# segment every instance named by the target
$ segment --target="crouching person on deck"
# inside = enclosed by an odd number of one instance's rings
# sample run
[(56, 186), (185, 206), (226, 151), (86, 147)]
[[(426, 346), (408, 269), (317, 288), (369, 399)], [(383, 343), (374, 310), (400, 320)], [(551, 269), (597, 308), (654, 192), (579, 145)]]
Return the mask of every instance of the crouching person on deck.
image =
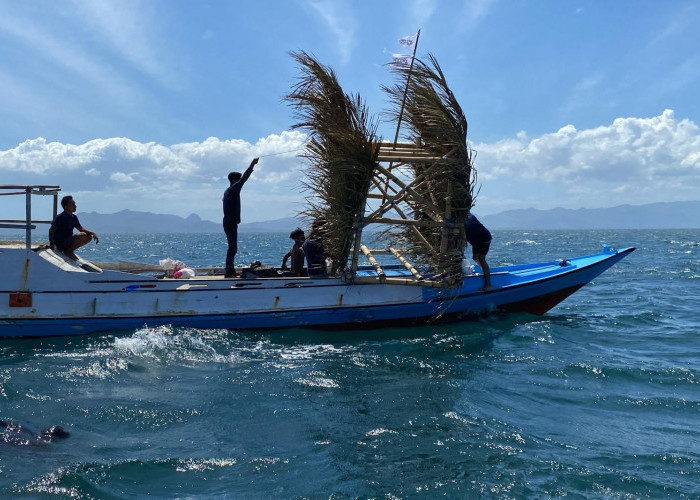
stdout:
[[(74, 260), (79, 260), (73, 251), (85, 245), (94, 239), (97, 244), (99, 239), (97, 234), (83, 227), (80, 223), (78, 218), (75, 214), (77, 206), (72, 196), (68, 195), (63, 197), (61, 201), (61, 205), (64, 211), (56, 216), (52, 222), (49, 231), (49, 245), (52, 250), (56, 248)], [(79, 233), (73, 235), (73, 228), (79, 229)]]
[(322, 242), (321, 229), (324, 223), (322, 219), (317, 219), (312, 225), (309, 237), (304, 242), (302, 246), (303, 251), (306, 258), (308, 269), (307, 271), (310, 278), (319, 278), (328, 277), (326, 266), (326, 253)]
[(302, 247), (305, 241), (305, 236), (303, 230), (298, 228), (291, 232), (290, 237), (294, 242), (294, 243), (290, 251), (285, 254), (283, 258), (281, 269), (285, 270), (288, 269), (286, 263), (291, 256), (291, 274), (296, 277), (300, 277), (304, 276), (304, 251)]

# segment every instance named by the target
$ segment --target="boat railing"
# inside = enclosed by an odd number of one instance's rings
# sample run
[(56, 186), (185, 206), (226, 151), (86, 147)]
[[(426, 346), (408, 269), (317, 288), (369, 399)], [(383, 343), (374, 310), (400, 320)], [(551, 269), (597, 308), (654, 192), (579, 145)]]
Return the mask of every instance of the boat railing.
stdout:
[[(30, 250), (32, 243), (32, 230), (36, 228), (36, 224), (50, 224), (57, 214), (58, 204), (58, 194), (61, 190), (59, 186), (51, 185), (10, 185), (0, 184), (0, 196), (12, 196), (25, 195), (25, 219), (0, 219), (0, 228), (5, 229), (21, 229), (25, 230), (25, 247)], [(32, 218), (32, 195), (49, 196), (53, 196), (53, 215), (51, 220), (36, 220)]]

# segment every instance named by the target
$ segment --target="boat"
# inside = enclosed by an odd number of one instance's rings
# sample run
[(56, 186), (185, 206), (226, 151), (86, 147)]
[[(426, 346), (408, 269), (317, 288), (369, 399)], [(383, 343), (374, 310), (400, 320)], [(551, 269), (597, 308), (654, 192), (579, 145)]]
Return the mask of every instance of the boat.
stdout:
[[(170, 277), (164, 270), (156, 275), (105, 269), (81, 257), (76, 261), (43, 245), (32, 246), (31, 232), (38, 221), (3, 222), (0, 227), (25, 229), (27, 241), (0, 243), (0, 267), (3, 277), (0, 287), (0, 337), (35, 337), (88, 334), (98, 332), (128, 330), (161, 325), (207, 329), (269, 329), (299, 327), (334, 329), (354, 329), (423, 324), (439, 321), (455, 321), (493, 313), (527, 313), (541, 315), (631, 253), (635, 248), (614, 249), (606, 245), (599, 253), (546, 262), (491, 268), (493, 290), (482, 292), (484, 281), (478, 265), (458, 286), (441, 287), (427, 279), (420, 280), (405, 266), (383, 266), (379, 272), (374, 266), (359, 266), (353, 281), (342, 275), (324, 278), (294, 277), (258, 277), (249, 268), (238, 278), (226, 278), (221, 274), (205, 275), (187, 279)], [(13, 190), (30, 196), (38, 194), (57, 196), (58, 186), (0, 186), (0, 190)]]
[[(606, 245), (600, 253), (538, 263), (491, 268), (491, 289), (487, 291), (482, 268), (462, 265), (466, 244), (465, 221), (474, 205), (476, 180), (472, 151), (467, 142), (467, 121), (433, 56), (429, 65), (416, 59), (402, 74), (407, 84), (390, 89), (393, 102), (400, 104), (395, 140), (386, 142), (376, 136), (376, 127), (359, 97), (348, 95), (341, 89), (333, 72), (304, 52), (293, 54), (302, 69), (303, 78), (286, 99), (291, 102), (301, 122), (294, 127), (309, 130), (305, 154), (309, 181), (305, 184), (315, 195), (306, 214), (313, 222), (311, 236), (322, 240), (329, 260), (327, 277), (288, 277), (271, 268), (265, 273), (245, 268), (238, 278), (226, 278), (222, 271), (209, 270), (185, 279), (141, 265), (109, 266), (81, 259), (74, 260), (43, 245), (33, 245), (32, 229), (52, 221), (32, 219), (32, 196), (53, 196), (53, 218), (57, 214), (59, 185), (0, 185), (0, 194), (26, 195), (25, 219), (0, 220), (0, 227), (25, 230), (25, 242), (0, 244), (0, 337), (28, 337), (83, 334), (166, 325), (206, 329), (265, 329), (299, 327), (334, 329), (360, 329), (458, 320), (486, 314), (519, 312), (541, 315), (635, 250), (631, 247), (616, 250)], [(385, 228), (386, 247), (371, 250), (363, 237), (369, 224)], [(396, 258), (397, 264), (381, 264), (375, 256), (382, 250)], [(398, 141), (402, 121), (408, 128), (407, 141)]]

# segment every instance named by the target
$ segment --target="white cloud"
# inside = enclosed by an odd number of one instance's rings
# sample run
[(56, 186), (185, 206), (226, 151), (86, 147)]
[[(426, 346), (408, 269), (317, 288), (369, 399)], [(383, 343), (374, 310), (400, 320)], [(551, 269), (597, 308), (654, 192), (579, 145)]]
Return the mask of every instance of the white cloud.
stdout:
[[(299, 190), (301, 161), (297, 157), (307, 136), (297, 131), (286, 131), (264, 137), (253, 143), (238, 139), (224, 140), (212, 137), (201, 142), (183, 143), (168, 146), (155, 143), (141, 143), (125, 138), (97, 139), (78, 145), (49, 142), (42, 138), (27, 140), (12, 149), (0, 151), (0, 179), (15, 184), (59, 184), (67, 193), (79, 196), (81, 210), (111, 213), (125, 208), (186, 216), (194, 212), (208, 220), (219, 220), (221, 215), (221, 195), (227, 184), (226, 176), (230, 170), (243, 171), (255, 155), (262, 157), (242, 195), (244, 222), (267, 220), (293, 215), (303, 208), (305, 194)], [(700, 198), (700, 128), (688, 119), (678, 120), (670, 109), (657, 116), (649, 118), (618, 118), (609, 125), (584, 130), (568, 125), (552, 133), (530, 138), (524, 131), (495, 143), (473, 144), (478, 153), (476, 164), (482, 189), (478, 197), (477, 213), (495, 213), (509, 208), (598, 207)]]
[[(547, 196), (540, 198), (540, 209), (550, 206), (587, 207), (609, 206), (626, 203), (637, 204), (652, 202), (700, 198), (700, 128), (690, 120), (677, 120), (672, 110), (665, 110), (660, 116), (649, 118), (618, 118), (610, 125), (579, 131), (572, 125), (567, 125), (556, 132), (529, 139), (523, 134), (491, 144), (476, 144), (479, 179), (493, 201), (499, 196), (494, 187), (507, 183), (516, 184), (523, 190), (523, 198), (532, 194), (529, 189), (551, 191)], [(511, 188), (504, 188), (510, 195)]]
[(116, 172), (110, 175), (110, 180), (114, 181), (118, 183), (129, 183), (134, 182), (135, 173), (129, 173), (129, 174), (121, 172)]
[(0, 152), (0, 177), (19, 184), (58, 184), (71, 193), (79, 193), (82, 199), (81, 208), (109, 213), (126, 208), (185, 215), (196, 212), (203, 217), (215, 219), (219, 218), (221, 194), (229, 182), (225, 179), (230, 170), (245, 170), (253, 157), (260, 156), (261, 160), (247, 186), (244, 200), (271, 199), (279, 198), (283, 202), (277, 205), (269, 202), (248, 212), (248, 221), (282, 217), (299, 208), (290, 199), (302, 200), (297, 191), (300, 161), (296, 158), (307, 136), (297, 131), (286, 131), (262, 138), (253, 144), (238, 139), (222, 140), (211, 137), (202, 142), (184, 143), (169, 146), (153, 143), (141, 143), (125, 138), (96, 139), (80, 145), (47, 142), (44, 138), (26, 140), (15, 148)]

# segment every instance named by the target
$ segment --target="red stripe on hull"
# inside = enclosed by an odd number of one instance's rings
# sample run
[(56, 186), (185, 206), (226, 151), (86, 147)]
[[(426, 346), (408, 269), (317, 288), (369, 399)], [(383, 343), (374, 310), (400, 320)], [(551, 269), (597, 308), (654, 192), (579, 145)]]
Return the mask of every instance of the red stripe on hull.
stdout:
[(543, 315), (552, 308), (585, 285), (586, 284), (580, 284), (574, 286), (529, 299), (499, 306), (498, 309), (505, 312), (524, 312), (539, 315)]

